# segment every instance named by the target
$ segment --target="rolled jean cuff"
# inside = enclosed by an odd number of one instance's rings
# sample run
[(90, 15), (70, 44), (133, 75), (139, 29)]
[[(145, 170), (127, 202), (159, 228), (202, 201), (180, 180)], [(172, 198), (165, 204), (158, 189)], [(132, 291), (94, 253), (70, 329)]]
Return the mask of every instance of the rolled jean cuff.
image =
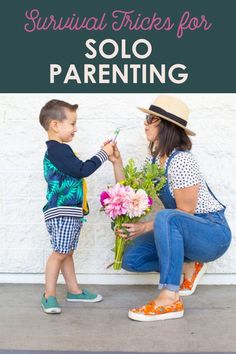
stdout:
[(166, 289), (170, 291), (177, 292), (179, 292), (179, 285), (167, 284), (159, 284), (158, 289)]

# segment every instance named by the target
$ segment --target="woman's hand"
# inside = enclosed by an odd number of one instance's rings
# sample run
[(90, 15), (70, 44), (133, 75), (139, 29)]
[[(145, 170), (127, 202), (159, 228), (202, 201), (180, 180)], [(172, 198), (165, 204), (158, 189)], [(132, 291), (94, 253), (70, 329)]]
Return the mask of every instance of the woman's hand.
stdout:
[(127, 230), (127, 234), (125, 234), (123, 230), (119, 229), (116, 230), (116, 234), (117, 234), (121, 237), (123, 237), (127, 239), (128, 240), (134, 239), (135, 238), (146, 232), (146, 224), (148, 223), (142, 222), (137, 222), (139, 223), (129, 224), (122, 224), (122, 228), (123, 227)]
[(119, 150), (117, 146), (117, 143), (111, 142), (111, 143), (113, 147), (113, 153), (110, 157), (109, 155), (109, 162), (110, 160), (113, 164), (114, 163), (121, 160), (121, 155)]
[(113, 140), (108, 140), (104, 142), (102, 147), (100, 147), (106, 151), (106, 149), (104, 147), (108, 145), (108, 144), (113, 147), (113, 153), (111, 154), (109, 154), (109, 159), (107, 159), (113, 163), (117, 162), (121, 160), (121, 157), (120, 152), (117, 146), (117, 143), (112, 141)]

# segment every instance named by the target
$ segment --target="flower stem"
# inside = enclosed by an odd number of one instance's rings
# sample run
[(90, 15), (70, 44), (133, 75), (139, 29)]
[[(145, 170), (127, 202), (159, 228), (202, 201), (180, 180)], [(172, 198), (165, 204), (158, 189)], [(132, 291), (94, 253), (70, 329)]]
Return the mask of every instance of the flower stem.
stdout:
[(124, 251), (125, 241), (126, 241), (125, 238), (117, 236), (116, 235), (115, 250), (115, 258), (113, 266), (114, 271), (115, 270), (120, 270), (122, 265), (122, 259)]

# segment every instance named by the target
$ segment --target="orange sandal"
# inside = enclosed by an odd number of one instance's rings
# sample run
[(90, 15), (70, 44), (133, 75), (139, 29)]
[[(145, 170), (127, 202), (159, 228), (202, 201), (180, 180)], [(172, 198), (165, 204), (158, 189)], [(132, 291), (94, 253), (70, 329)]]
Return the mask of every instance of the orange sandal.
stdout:
[(199, 281), (205, 272), (206, 272), (207, 266), (205, 263), (195, 262), (195, 269), (192, 277), (189, 281), (189, 279), (184, 279), (184, 280), (180, 286), (179, 295), (182, 296), (187, 296), (192, 295), (195, 291)]
[(170, 305), (163, 306), (159, 306), (155, 307), (155, 303), (151, 302), (147, 304), (140, 308), (136, 308), (129, 310), (128, 315), (129, 318), (133, 320), (140, 321), (153, 321), (169, 319), (173, 319), (183, 317), (184, 312), (184, 308), (183, 304), (181, 300), (177, 300), (177, 301)]

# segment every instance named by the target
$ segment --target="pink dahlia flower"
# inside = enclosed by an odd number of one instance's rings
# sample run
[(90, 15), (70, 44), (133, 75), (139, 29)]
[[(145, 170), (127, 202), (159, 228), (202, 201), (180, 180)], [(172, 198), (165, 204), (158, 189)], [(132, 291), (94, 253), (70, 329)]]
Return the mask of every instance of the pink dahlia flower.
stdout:
[(129, 194), (130, 202), (127, 209), (127, 213), (130, 218), (136, 217), (140, 217), (146, 213), (146, 211), (150, 205), (149, 202), (149, 198), (147, 194), (144, 190), (140, 189), (135, 192), (133, 189), (131, 189), (128, 194)]
[(126, 215), (127, 213), (127, 208), (130, 202), (129, 193), (131, 189), (130, 187), (126, 187), (118, 183), (113, 187), (109, 188), (107, 194), (110, 196), (104, 199), (103, 200), (105, 213), (111, 218), (114, 219), (119, 216), (122, 215)]
[(108, 197), (109, 199), (109, 194), (105, 191), (103, 191), (100, 196), (100, 201), (102, 206), (104, 207), (105, 205), (105, 201)]

